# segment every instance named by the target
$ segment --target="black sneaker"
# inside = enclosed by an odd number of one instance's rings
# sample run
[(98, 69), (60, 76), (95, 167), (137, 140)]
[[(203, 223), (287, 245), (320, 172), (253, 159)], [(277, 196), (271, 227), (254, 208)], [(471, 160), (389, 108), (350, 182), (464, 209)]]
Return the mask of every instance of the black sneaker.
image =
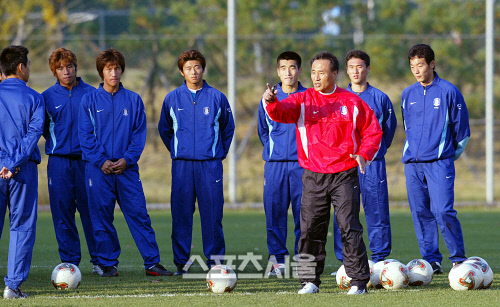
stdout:
[(433, 270), (433, 273), (436, 275), (442, 274), (444, 273), (442, 268), (440, 262), (433, 262), (432, 261), (431, 266)]
[(111, 266), (107, 267), (101, 267), (103, 272), (101, 276), (104, 277), (118, 277), (119, 275), (118, 271), (116, 267), (117, 266)]
[(179, 276), (184, 275), (188, 273), (188, 271), (183, 269), (184, 266), (179, 266), (178, 265), (177, 270), (174, 274), (175, 276)]
[(172, 276), (173, 274), (173, 272), (167, 270), (160, 264), (158, 263), (145, 270), (147, 271), (146, 272), (146, 275), (155, 276)]

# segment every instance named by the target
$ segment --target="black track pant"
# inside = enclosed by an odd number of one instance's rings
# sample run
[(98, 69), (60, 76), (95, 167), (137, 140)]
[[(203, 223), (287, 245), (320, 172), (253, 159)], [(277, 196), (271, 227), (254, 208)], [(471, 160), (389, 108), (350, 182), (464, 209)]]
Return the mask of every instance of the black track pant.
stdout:
[(298, 251), (300, 255), (298, 272), (301, 282), (314, 282), (318, 287), (321, 283), (320, 276), (324, 269), (326, 253), (325, 248), (329, 224), (331, 205), (332, 203), (336, 213), (336, 217), (342, 238), (344, 258), (344, 263), (347, 275), (352, 278), (350, 286), (365, 286), (370, 277), (366, 248), (362, 237), (363, 229), (359, 219), (360, 203), (360, 192), (357, 167), (342, 172), (331, 174), (316, 173), (306, 169), (302, 175), (303, 189), (300, 219), (301, 229), (301, 237), (299, 242)]

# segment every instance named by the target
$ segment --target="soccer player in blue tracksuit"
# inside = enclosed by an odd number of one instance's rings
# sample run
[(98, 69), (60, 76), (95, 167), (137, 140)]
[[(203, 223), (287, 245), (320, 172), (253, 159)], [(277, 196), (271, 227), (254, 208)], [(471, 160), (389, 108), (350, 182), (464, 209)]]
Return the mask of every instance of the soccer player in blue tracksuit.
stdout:
[(188, 272), (192, 238), (193, 215), (195, 210), (195, 202), (197, 198), (201, 221), (203, 246), (208, 267), (221, 260), (225, 254), (225, 243), (222, 225), (224, 200), (223, 191), (223, 171), (222, 160), (227, 156), (234, 132), (234, 121), (228, 101), (224, 94), (212, 87), (202, 78), (207, 63), (204, 57), (198, 50), (189, 50), (182, 53), (178, 60), (178, 67), (185, 81), (182, 85), (171, 92), (165, 97), (158, 127), (160, 135), (165, 145), (170, 152), (172, 160), (171, 210), (172, 216), (172, 243), (174, 258), (174, 262), (177, 267), (176, 275), (181, 275)]
[[(375, 113), (383, 132), (383, 136), (378, 153), (370, 165), (365, 168), (365, 175), (358, 171), (362, 200), (366, 219), (369, 247), (372, 252), (371, 258), (375, 262), (383, 260), (391, 253), (391, 232), (389, 210), (389, 202), (386, 169), (385, 155), (392, 142), (397, 126), (397, 120), (393, 108), (392, 102), (386, 94), (370, 85), (367, 81), (367, 76), (370, 71), (370, 57), (366, 52), (359, 50), (350, 50), (346, 56), (347, 73), (351, 81), (347, 89), (356, 94), (366, 102)], [(339, 261), (343, 261), (342, 245), (340, 231), (334, 218), (334, 247), (336, 256)]]
[(75, 220), (75, 214), (78, 209), (81, 220), (94, 273), (101, 275), (102, 271), (97, 260), (95, 239), (90, 217), (87, 193), (85, 186), (85, 161), (83, 161), (78, 134), (78, 116), (80, 105), (83, 95), (96, 89), (82, 81), (77, 75), (77, 57), (72, 51), (60, 48), (53, 52), (49, 58), (49, 65), (52, 72), (57, 79), (56, 83), (41, 94), (45, 97), (46, 109), (46, 115), (44, 135), (46, 140), (45, 151), (49, 157), (47, 172), (50, 201), (50, 205), (56, 237), (59, 247), (59, 253), (61, 261), (79, 265), (81, 258), (80, 240)]
[(24, 298), (28, 296), (18, 288), (27, 279), (31, 264), (33, 248), (35, 241), (38, 199), (38, 179), (37, 166), (41, 161), (41, 156), (37, 144), (43, 132), (45, 113), (45, 106), (43, 96), (27, 86), (30, 74), (30, 62), (28, 56), (28, 49), (22, 46), (10, 46), (3, 49), (0, 54), (0, 67), (6, 78), (0, 85), (0, 237), (5, 217), (6, 209), (9, 208), (10, 228), (10, 237), (7, 274), (4, 279), (6, 286), (3, 293), (3, 299)]
[(434, 53), (430, 46), (423, 44), (419, 44), (411, 48), (408, 57), (412, 73), (418, 81), (402, 92), (401, 105), (406, 135), (402, 158), (404, 164), (408, 199), (417, 238), (422, 257), (432, 265), (435, 274), (443, 274), (441, 263), (443, 257), (439, 250), (439, 238), (438, 225), (445, 243), (450, 253), (449, 259), (455, 264), (465, 260), (465, 250), (461, 226), (454, 208), (454, 187), (455, 173), (454, 160), (458, 159), (464, 150), (470, 136), (469, 118), (467, 108), (463, 97), (459, 90), (451, 83), (441, 78), (434, 72), (435, 64)]
[(118, 276), (118, 257), (121, 251), (116, 230), (113, 225), (115, 202), (117, 201), (120, 206), (135, 242), (144, 261), (146, 275), (168, 276), (173, 274), (159, 264), (160, 260), (159, 250), (149, 216), (147, 212), (145, 198), (139, 174), (138, 161), (145, 145), (146, 137), (146, 116), (143, 102), (139, 95), (124, 88), (120, 81), (125, 68), (125, 60), (122, 54), (113, 48), (100, 53), (96, 60), (96, 68), (103, 82), (98, 89), (85, 95), (82, 99), (79, 115), (79, 137), (84, 160), (88, 162), (86, 166), (85, 177), (92, 223), (96, 242), (98, 261), (102, 268), (104, 277)]
[[(258, 133), (264, 148), (262, 156), (265, 161), (264, 186), (264, 207), (266, 216), (267, 242), (270, 260), (275, 264), (269, 274), (282, 276), (286, 273), (285, 256), (289, 255), (286, 245), (287, 237), (287, 225), (288, 209), (291, 203), (295, 226), (294, 230), (295, 238), (294, 251), (297, 255), (297, 248), (300, 237), (300, 214), (302, 191), (302, 179), (303, 169), (298, 162), (295, 124), (286, 124), (275, 122), (266, 114), (264, 101), (259, 106)], [(277, 86), (277, 94), (278, 100), (282, 100), (292, 93), (305, 91), (307, 89), (301, 85), (298, 79), (302, 71), (301, 66), (301, 57), (293, 51), (285, 51), (277, 57), (277, 72), (281, 81)]]

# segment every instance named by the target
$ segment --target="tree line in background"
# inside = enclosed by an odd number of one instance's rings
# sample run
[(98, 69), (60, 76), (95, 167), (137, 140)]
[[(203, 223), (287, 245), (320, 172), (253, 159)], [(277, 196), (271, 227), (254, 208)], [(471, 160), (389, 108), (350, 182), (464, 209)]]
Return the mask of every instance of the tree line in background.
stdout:
[[(343, 56), (352, 48), (366, 50), (372, 57), (372, 77), (381, 82), (409, 84), (415, 82), (409, 70), (407, 52), (415, 43), (429, 43), (436, 52), (437, 72), (458, 86), (465, 96), (472, 118), (484, 118), (485, 2), (472, 0), (411, 0), (405, 1), (375, 0), (343, 0), (331, 1), (309, 0), (246, 0), (236, 1), (237, 15), (237, 72), (238, 76), (237, 103), (242, 105), (241, 115), (252, 115), (254, 110), (245, 102), (250, 93), (270, 80), (275, 80), (275, 57), (284, 50), (294, 50), (302, 54), (305, 74), (301, 79), (307, 80), (309, 59), (322, 50), (333, 51), (344, 66)], [(144, 86), (149, 88), (148, 95), (154, 97), (155, 87), (175, 87), (183, 81), (176, 67), (177, 56), (184, 50), (194, 48), (204, 53), (208, 61), (207, 77), (212, 85), (224, 90), (227, 83), (227, 67), (226, 62), (227, 0), (149, 0), (145, 1), (119, 0), (2, 0), (0, 4), (0, 38), (3, 46), (10, 44), (23, 44), (31, 49), (32, 69), (46, 70), (46, 60), (51, 51), (61, 46), (77, 51), (81, 67), (93, 67), (95, 57), (103, 48), (116, 47), (126, 55), (127, 65), (147, 71)], [(500, 86), (496, 86), (496, 110), (499, 115)], [(499, 35), (497, 34), (495, 60), (499, 62)], [(500, 21), (500, 4), (496, 2), (495, 19)], [(500, 33), (500, 24), (496, 23), (495, 33)], [(496, 85), (500, 85), (497, 77)]]

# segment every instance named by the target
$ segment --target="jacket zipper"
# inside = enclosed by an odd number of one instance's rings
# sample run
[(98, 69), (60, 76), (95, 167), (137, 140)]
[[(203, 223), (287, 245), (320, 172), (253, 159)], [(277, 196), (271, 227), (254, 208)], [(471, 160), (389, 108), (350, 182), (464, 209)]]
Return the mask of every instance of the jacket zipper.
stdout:
[(115, 126), (114, 109), (114, 93), (115, 92), (111, 93), (112, 111), (112, 119), (113, 123), (112, 132), (113, 136), (112, 141), (112, 153), (111, 158), (114, 159), (114, 148), (115, 130)]
[(423, 119), (421, 135), (419, 143), (415, 157), (416, 162), (418, 162), (418, 154), (422, 139), (425, 122), (425, 110), (426, 92), (426, 86), (424, 86), (424, 91), (423, 108), (423, 115), (422, 119)]

